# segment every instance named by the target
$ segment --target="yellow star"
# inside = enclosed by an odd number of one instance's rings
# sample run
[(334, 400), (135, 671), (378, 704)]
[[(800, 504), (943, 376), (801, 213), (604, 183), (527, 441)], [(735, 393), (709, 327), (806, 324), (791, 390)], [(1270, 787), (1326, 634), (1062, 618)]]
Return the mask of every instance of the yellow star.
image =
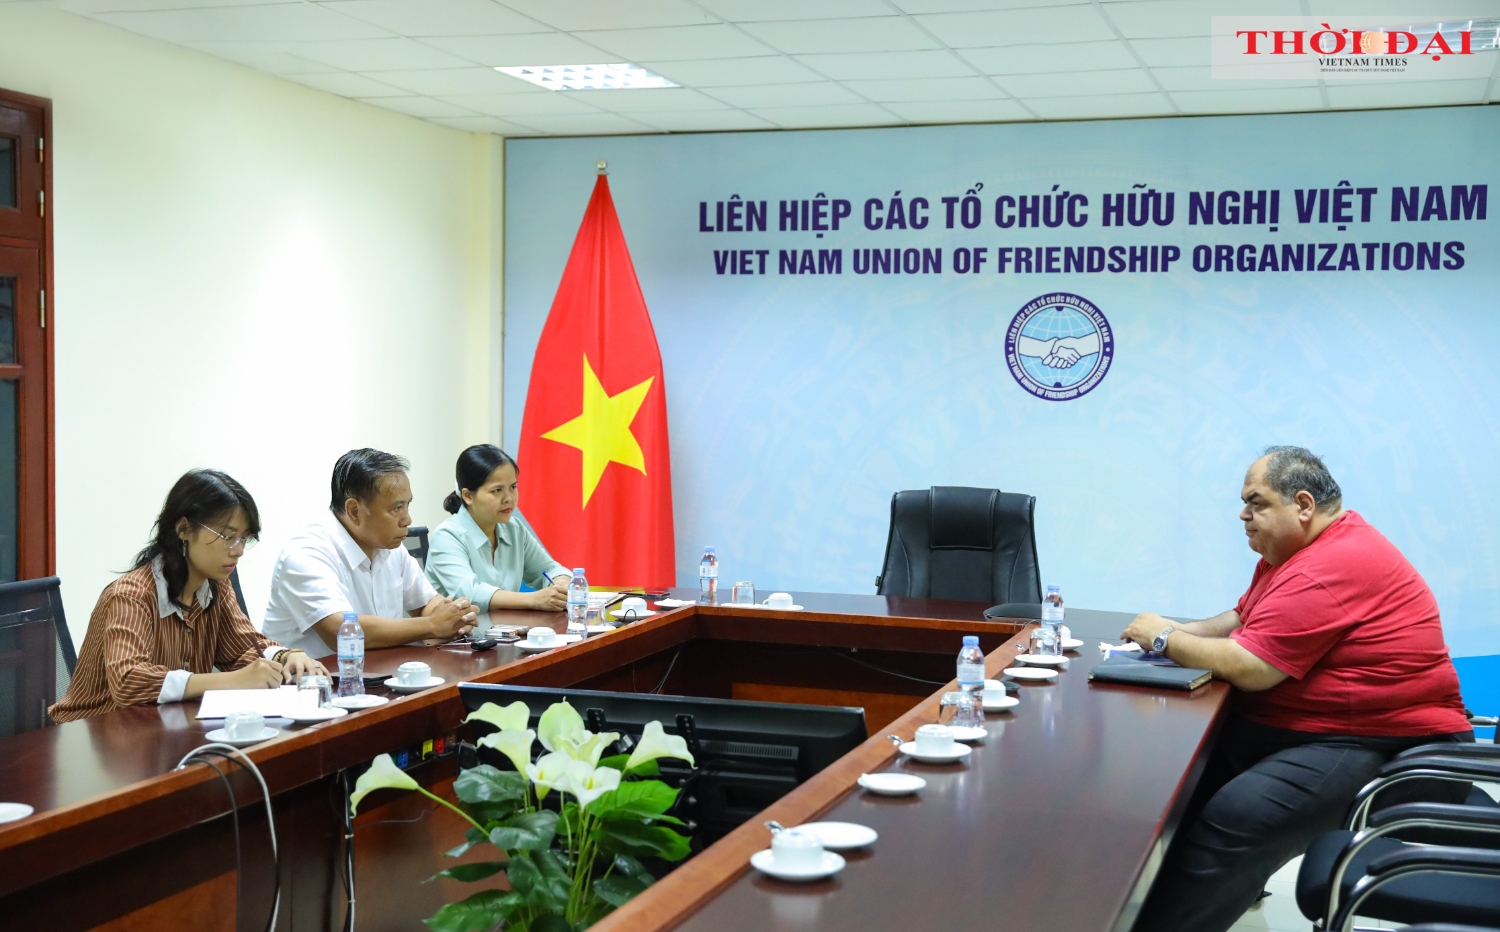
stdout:
[(654, 376), (614, 396), (608, 395), (585, 355), (583, 377), (583, 410), (579, 416), (542, 435), (546, 439), (579, 449), (582, 453), (582, 504), (586, 507), (609, 463), (614, 462), (646, 473), (644, 454), (629, 427), (653, 384)]

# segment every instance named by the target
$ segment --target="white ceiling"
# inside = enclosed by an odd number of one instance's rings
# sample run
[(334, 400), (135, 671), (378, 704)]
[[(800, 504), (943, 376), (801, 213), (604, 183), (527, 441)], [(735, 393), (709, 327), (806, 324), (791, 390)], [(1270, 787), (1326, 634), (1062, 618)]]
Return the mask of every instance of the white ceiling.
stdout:
[[(1209, 19), (1214, 15), (1400, 15), (1438, 20), (1500, 14), (1500, 0), (1250, 0), (1233, 5), (1216, 0), (588, 0), (47, 0), (52, 6), (243, 64), (316, 88), (457, 128), (513, 136), (578, 135), (1293, 111), (1491, 102), (1497, 92), (1496, 67), (1489, 78), (1422, 82), (1214, 81), (1210, 77)], [(672, 89), (552, 92), (492, 70), (496, 66), (617, 62), (635, 63), (683, 85)]]

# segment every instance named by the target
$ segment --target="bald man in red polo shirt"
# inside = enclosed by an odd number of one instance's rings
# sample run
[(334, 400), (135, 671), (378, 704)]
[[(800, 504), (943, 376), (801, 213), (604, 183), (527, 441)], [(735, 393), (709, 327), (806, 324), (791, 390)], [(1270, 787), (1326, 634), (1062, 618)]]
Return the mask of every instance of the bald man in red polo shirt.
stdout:
[(1205, 668), (1234, 687), (1232, 712), (1135, 927), (1136, 932), (1224, 932), (1254, 903), (1268, 878), (1324, 832), (1337, 828), (1355, 795), (1394, 754), (1422, 743), (1475, 740), (1459, 692), (1459, 683), (1444, 641), (1437, 603), (1426, 583), (1398, 550), (1356, 512), (1343, 510), (1339, 487), (1320, 459), (1301, 447), (1273, 447), (1251, 465), (1243, 485), (1241, 516), (1251, 549), (1262, 555), (1248, 588), (1233, 611), (1183, 625), (1151, 613), (1137, 616), (1122, 635), (1187, 667)]

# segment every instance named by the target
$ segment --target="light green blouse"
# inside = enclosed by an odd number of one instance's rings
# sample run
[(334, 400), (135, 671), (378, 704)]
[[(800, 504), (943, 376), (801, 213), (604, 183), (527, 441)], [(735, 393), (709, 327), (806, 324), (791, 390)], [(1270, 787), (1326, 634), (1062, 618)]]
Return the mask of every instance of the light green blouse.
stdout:
[(509, 522), (496, 524), (496, 545), (492, 550), (489, 540), (465, 508), (461, 509), (431, 533), (425, 573), (436, 589), (449, 598), (467, 598), (482, 611), (487, 610), (491, 598), (498, 589), (518, 592), (522, 583), (538, 589), (547, 585), (543, 571), (555, 578), (571, 572), (550, 556), (518, 510)]

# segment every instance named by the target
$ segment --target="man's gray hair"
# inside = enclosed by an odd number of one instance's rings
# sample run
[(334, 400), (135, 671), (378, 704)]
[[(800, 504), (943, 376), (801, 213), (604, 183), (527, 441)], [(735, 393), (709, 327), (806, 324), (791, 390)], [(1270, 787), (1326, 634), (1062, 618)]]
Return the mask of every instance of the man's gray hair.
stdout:
[(1266, 481), (1279, 495), (1284, 503), (1292, 503), (1298, 492), (1305, 491), (1312, 496), (1318, 510), (1327, 513), (1336, 510), (1341, 503), (1341, 489), (1321, 459), (1304, 447), (1280, 445), (1267, 447), (1263, 454), (1269, 457), (1265, 470)]

